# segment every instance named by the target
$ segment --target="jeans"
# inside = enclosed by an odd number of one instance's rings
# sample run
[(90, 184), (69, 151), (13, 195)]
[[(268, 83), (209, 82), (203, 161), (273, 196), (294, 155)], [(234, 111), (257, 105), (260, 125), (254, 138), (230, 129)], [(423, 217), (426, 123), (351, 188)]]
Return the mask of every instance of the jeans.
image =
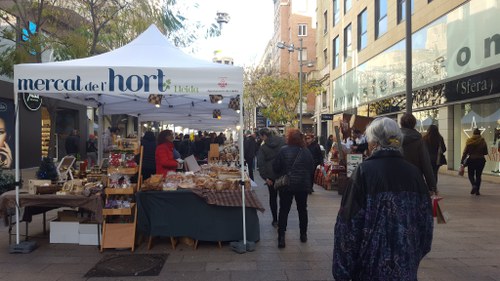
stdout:
[(470, 182), (472, 186), (477, 188), (478, 192), (481, 184), (481, 177), (486, 161), (483, 157), (478, 159), (470, 159), (467, 161), (468, 173), (468, 177)]
[(99, 163), (97, 163), (97, 152), (87, 152), (88, 167), (93, 167), (95, 165), (99, 165)]
[(278, 224), (278, 232), (283, 234), (286, 230), (287, 226), (288, 215), (290, 211), (293, 200), (295, 198), (299, 219), (299, 226), (301, 234), (307, 234), (308, 220), (307, 203), (308, 193), (307, 191), (293, 192), (289, 192), (283, 189), (280, 193), (280, 204)]

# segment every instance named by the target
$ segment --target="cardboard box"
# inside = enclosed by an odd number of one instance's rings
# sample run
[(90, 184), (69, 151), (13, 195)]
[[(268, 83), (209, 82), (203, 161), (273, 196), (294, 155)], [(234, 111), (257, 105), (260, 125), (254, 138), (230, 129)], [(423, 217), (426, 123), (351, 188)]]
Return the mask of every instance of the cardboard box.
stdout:
[(55, 220), (50, 222), (50, 243), (60, 243), (79, 244), (79, 222), (72, 222)]
[(78, 233), (79, 231), (79, 239), (78, 244), (81, 245), (99, 245), (98, 240), (98, 238), (102, 240), (101, 236), (103, 235), (98, 235), (98, 224), (94, 223), (80, 223)]
[(63, 222), (63, 221), (74, 222), (80, 222), (82, 218), (78, 217), (78, 211), (74, 210), (64, 210), (62, 211), (58, 211), (57, 216), (57, 220)]

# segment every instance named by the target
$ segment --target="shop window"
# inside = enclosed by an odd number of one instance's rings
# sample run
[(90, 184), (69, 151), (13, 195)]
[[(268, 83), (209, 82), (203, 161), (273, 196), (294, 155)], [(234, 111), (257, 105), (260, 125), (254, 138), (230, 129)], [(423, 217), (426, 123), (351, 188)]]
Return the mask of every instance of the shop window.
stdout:
[(358, 40), (357, 44), (358, 46), (358, 50), (360, 50), (364, 49), (367, 45), (367, 38), (368, 40), (367, 33), (367, 29), (368, 31), (367, 24), (367, 11), (365, 8), (358, 16)]
[(454, 107), (454, 127), (453, 136), (455, 152), (454, 159), (454, 168), (458, 167), (467, 139), (473, 134), (473, 130), (477, 128), (481, 131), (481, 135), (486, 141), (488, 148), (488, 155), (485, 156), (486, 164), (483, 173), (487, 174), (500, 176), (500, 109), (498, 106), (500, 99), (496, 99), (486, 100), (478, 102), (461, 104)]
[(387, 32), (388, 25), (387, 18), (387, 0), (376, 0), (375, 3), (376, 4), (375, 8), (375, 36), (376, 40), (378, 38)]

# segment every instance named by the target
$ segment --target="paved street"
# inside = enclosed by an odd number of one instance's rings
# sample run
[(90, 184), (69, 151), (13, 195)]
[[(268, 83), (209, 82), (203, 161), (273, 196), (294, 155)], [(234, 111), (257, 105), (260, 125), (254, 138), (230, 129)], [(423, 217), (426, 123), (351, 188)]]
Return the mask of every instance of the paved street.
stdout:
[[(341, 198), (336, 192), (324, 190), (316, 186), (309, 200), (309, 239), (307, 243), (300, 243), (297, 212), (293, 206), (290, 216), (285, 249), (277, 249), (277, 232), (271, 225), (271, 216), (269, 211), (259, 213), (261, 228), (261, 239), (255, 252), (240, 254), (234, 253), (226, 243), (220, 250), (215, 244), (202, 243), (196, 251), (185, 245), (179, 245), (175, 251), (171, 249), (167, 238), (158, 241), (152, 250), (148, 251), (145, 242), (138, 246), (135, 253), (170, 253), (160, 275), (156, 277), (92, 278), (87, 280), (215, 280), (219, 281), (230, 280), (332, 280), (331, 267), (333, 236), (333, 228)], [(481, 191), (482, 196), (471, 196), (467, 178), (451, 175), (440, 174), (438, 186), (444, 199), (442, 203), (443, 210), (449, 213), (450, 220), (448, 224), (436, 224), (432, 250), (421, 263), (418, 280), (425, 281), (435, 280), (458, 281), (464, 280), (485, 281), (500, 280), (500, 187), (498, 182), (484, 182)], [(32, 238), (39, 242), (40, 247), (30, 254), (8, 254), (8, 229), (2, 225), (0, 229), (0, 280), (86, 280), (83, 276), (92, 266), (106, 254), (117, 253), (128, 253), (128, 251), (107, 250), (102, 254), (93, 246), (83, 246), (64, 244), (48, 244), (48, 237)], [(36, 220), (30, 226), (30, 234), (41, 234), (41, 216), (36, 216)], [(256, 193), (267, 208), (267, 189), (259, 187)], [(262, 187), (262, 182), (259, 177), (258, 184)], [(52, 212), (50, 217), (54, 217), (56, 212)]]

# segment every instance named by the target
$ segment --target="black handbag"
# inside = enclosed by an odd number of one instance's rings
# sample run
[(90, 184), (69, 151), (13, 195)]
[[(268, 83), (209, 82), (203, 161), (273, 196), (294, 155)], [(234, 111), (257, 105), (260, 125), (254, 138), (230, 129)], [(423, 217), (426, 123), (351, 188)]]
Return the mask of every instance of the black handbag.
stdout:
[[(274, 184), (273, 186), (275, 190), (279, 190), (284, 187), (289, 185), (290, 177), (290, 172), (289, 170), (286, 174), (282, 175), (276, 179), (275, 178)], [(292, 170), (295, 164), (298, 157), (302, 151), (302, 148), (297, 155), (290, 169), (291, 170)]]
[(437, 166), (446, 165), (447, 165), (447, 161), (440, 145), (438, 149), (437, 162)]

